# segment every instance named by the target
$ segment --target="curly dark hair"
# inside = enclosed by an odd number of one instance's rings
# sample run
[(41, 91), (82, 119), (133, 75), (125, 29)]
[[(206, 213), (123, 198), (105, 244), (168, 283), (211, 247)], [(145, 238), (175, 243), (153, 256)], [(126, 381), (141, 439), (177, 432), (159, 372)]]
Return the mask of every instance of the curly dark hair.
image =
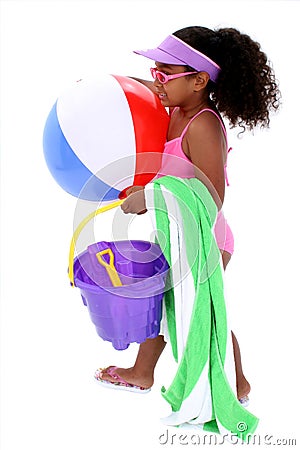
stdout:
[[(221, 70), (216, 83), (209, 81), (208, 86), (211, 98), (220, 112), (228, 119), (232, 127), (238, 126), (250, 130), (258, 125), (262, 128), (269, 127), (271, 111), (275, 111), (279, 108), (281, 96), (273, 70), (266, 55), (261, 49), (260, 44), (254, 41), (248, 36), (233, 28), (222, 28), (214, 30), (204, 27), (192, 26), (176, 31), (174, 35), (194, 48), (208, 56), (220, 66)], [(195, 69), (188, 67), (187, 70)]]

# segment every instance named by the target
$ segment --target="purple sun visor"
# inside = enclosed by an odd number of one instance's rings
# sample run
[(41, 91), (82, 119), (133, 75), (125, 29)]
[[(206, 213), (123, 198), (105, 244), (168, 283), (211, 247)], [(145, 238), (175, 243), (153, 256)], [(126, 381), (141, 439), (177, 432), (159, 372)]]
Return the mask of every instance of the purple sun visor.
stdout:
[(152, 60), (162, 63), (176, 65), (187, 65), (198, 71), (204, 71), (208, 73), (212, 81), (216, 82), (219, 73), (221, 69), (219, 65), (202, 53), (196, 50), (192, 47), (173, 35), (169, 35), (157, 48), (144, 50), (135, 50), (134, 53), (144, 56)]

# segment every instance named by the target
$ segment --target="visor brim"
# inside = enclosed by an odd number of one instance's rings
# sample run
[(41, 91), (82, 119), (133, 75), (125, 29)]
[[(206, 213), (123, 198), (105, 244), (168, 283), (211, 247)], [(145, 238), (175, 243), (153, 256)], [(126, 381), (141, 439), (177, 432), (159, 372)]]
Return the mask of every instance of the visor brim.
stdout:
[(163, 51), (158, 48), (154, 49), (144, 50), (135, 50), (134, 53), (138, 54), (154, 61), (155, 61), (166, 64), (177, 65), (185, 65), (187, 64), (183, 61)]

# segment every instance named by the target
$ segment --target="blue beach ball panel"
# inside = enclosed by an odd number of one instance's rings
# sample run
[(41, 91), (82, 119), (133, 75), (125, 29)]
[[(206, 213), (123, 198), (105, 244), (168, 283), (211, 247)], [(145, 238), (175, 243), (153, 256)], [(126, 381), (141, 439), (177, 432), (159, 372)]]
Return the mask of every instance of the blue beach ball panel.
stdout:
[(47, 165), (52, 175), (59, 185), (67, 192), (74, 196), (85, 200), (96, 201), (109, 201), (118, 199), (120, 191), (113, 188), (99, 179), (79, 160), (65, 138), (59, 125), (56, 108), (57, 103), (55, 103), (47, 119), (44, 130), (43, 141), (44, 154)]

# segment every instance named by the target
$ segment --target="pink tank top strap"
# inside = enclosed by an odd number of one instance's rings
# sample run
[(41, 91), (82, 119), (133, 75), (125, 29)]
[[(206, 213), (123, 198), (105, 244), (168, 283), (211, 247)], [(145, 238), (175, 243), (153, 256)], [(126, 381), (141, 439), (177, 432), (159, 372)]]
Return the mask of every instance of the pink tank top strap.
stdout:
[[(181, 140), (182, 140), (190, 124), (193, 120), (204, 112), (210, 112), (215, 115), (215, 116), (219, 121), (223, 131), (226, 140), (226, 144), (228, 148), (227, 132), (221, 118), (220, 117), (215, 111), (209, 108), (206, 108), (200, 111), (192, 117), (182, 132), (180, 136)], [(229, 183), (227, 171), (227, 161), (224, 166), (224, 170), (225, 176), (226, 185), (229, 186)], [(227, 152), (228, 153), (233, 149), (230, 147)], [(177, 109), (176, 107), (173, 112)]]
[[(223, 131), (226, 141), (227, 143), (227, 133), (224, 125), (221, 118), (220, 117), (215, 111), (209, 108), (203, 108), (205, 109), (201, 110), (196, 114), (192, 117), (182, 132), (180, 137), (183, 138), (190, 124), (194, 119), (200, 115), (205, 112), (210, 112), (215, 115), (215, 116), (219, 121)], [(175, 108), (173, 112), (174, 112), (176, 108)]]

